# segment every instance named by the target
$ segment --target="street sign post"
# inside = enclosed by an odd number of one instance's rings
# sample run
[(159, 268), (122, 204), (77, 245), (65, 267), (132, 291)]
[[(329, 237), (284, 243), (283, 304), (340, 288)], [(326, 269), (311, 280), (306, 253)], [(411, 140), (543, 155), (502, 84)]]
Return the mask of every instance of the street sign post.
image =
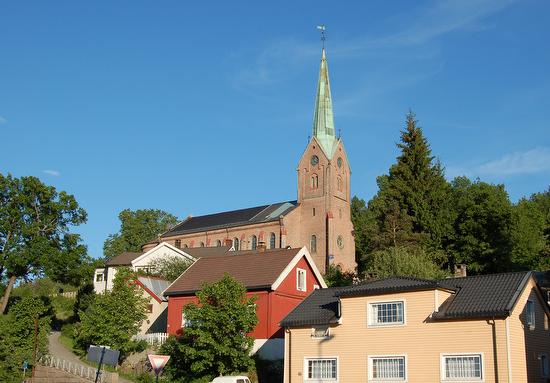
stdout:
[(159, 375), (164, 368), (166, 364), (170, 358), (170, 356), (164, 355), (160, 355), (148, 354), (148, 358), (151, 365), (155, 373), (156, 377), (156, 382), (158, 383), (158, 379)]
[(98, 363), (98, 368), (96, 374), (95, 383), (97, 383), (101, 372), (101, 368), (102, 364), (107, 364), (113, 366), (117, 366), (118, 362), (120, 351), (111, 349), (105, 346), (98, 346), (90, 345), (88, 349), (87, 360)]

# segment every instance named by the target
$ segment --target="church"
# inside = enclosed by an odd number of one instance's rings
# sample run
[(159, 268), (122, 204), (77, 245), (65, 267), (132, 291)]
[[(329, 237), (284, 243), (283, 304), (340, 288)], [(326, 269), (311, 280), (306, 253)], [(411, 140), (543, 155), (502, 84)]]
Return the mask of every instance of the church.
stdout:
[(141, 248), (145, 252), (153, 248), (161, 242), (166, 242), (178, 248), (232, 246), (234, 250), (256, 250), (292, 247), (296, 248), (307, 247), (319, 270), (326, 272), (330, 265), (339, 266), (343, 270), (354, 270), (356, 266), (355, 257), (355, 246), (350, 206), (350, 185), (351, 171), (343, 142), (335, 133), (328, 67), (324, 46), (322, 52), (315, 104), (312, 136), (298, 164), (297, 171), (297, 199), (237, 210), (187, 218), (159, 236), (158, 241), (147, 243)]

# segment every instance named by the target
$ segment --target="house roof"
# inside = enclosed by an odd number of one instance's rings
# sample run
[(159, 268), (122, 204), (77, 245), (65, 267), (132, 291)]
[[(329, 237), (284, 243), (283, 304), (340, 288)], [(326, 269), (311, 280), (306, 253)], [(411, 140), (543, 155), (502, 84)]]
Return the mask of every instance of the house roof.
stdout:
[[(214, 257), (226, 255), (230, 251), (231, 247), (229, 246), (222, 246), (218, 247), (204, 247), (186, 248), (182, 248), (181, 250), (196, 259), (206, 257)], [(229, 253), (232, 254), (234, 253)]]
[(274, 221), (278, 220), (280, 216), (284, 216), (296, 207), (298, 201), (287, 201), (273, 204), (212, 214), (194, 217), (191, 217), (181, 222), (165, 233), (160, 237), (164, 238), (177, 235), (194, 233), (209, 230), (213, 230), (245, 225), (259, 223)]
[[(439, 288), (443, 288), (438, 281), (432, 280), (427, 280), (410, 277), (393, 277), (389, 278), (383, 279), (360, 285), (351, 286), (338, 292), (339, 296), (348, 296), (369, 295), (384, 294), (396, 292), (413, 291)], [(449, 289), (453, 290), (455, 289), (451, 288)]]
[(338, 294), (344, 288), (340, 287), (334, 287), (323, 289), (316, 289), (304, 300), (289, 313), (280, 323), (280, 327), (297, 327), (307, 325), (322, 325), (334, 323), (338, 322), (338, 307), (339, 301)]
[(169, 286), (171, 282), (157, 277), (149, 276), (139, 276), (138, 279), (139, 284), (154, 298), (159, 302), (166, 300), (162, 294), (165, 289)]
[(532, 274), (531, 272), (518, 272), (436, 280), (426, 280), (404, 277), (396, 277), (379, 280), (361, 285), (317, 290), (312, 293), (281, 321), (281, 327), (294, 327), (335, 323), (338, 319), (338, 301), (340, 297), (367, 296), (432, 289), (443, 289), (453, 291), (452, 295), (441, 307), (439, 312), (433, 314), (433, 319), (468, 319), (509, 316), (520, 294)]
[(106, 261), (105, 265), (108, 266), (130, 266), (132, 261), (136, 259), (144, 253), (130, 252), (125, 252), (118, 255), (107, 261)]
[(202, 283), (213, 283), (219, 281), (227, 273), (242, 283), (250, 290), (271, 288), (285, 269), (300, 251), (299, 247), (289, 249), (277, 249), (261, 251), (239, 252), (234, 255), (229, 254), (218, 257), (208, 257), (200, 258), (191, 266), (164, 292), (164, 296), (181, 295), (190, 295), (199, 290)]
[(532, 274), (531, 272), (516, 272), (514, 273), (506, 273), (474, 276), (458, 278), (452, 278), (439, 281), (442, 285), (452, 288), (458, 289), (457, 293), (448, 301), (443, 305), (438, 313), (433, 317), (441, 319), (497, 317), (509, 316), (519, 296)]

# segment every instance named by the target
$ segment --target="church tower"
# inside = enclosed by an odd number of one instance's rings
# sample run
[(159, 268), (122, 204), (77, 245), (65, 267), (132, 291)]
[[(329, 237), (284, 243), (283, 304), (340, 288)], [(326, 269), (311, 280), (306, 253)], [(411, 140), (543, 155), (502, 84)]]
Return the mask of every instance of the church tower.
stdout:
[(355, 257), (355, 246), (353, 234), (353, 225), (351, 221), (350, 198), (350, 181), (351, 171), (342, 140), (335, 135), (335, 131), (328, 68), (324, 47), (322, 53), (313, 120), (313, 134), (299, 162), (298, 169), (298, 203), (300, 207), (300, 229), (301, 243), (306, 243), (311, 254), (320, 270), (326, 271), (329, 265), (339, 266), (344, 270), (354, 270), (356, 266)]

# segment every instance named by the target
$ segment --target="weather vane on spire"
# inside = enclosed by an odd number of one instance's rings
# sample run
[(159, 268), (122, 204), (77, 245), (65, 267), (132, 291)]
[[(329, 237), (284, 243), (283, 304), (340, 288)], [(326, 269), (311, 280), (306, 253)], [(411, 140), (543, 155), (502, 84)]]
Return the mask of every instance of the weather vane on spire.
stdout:
[(325, 47), (325, 42), (326, 38), (325, 33), (326, 28), (324, 24), (317, 26), (318, 31), (319, 30), (321, 34), (321, 38), (323, 50)]

